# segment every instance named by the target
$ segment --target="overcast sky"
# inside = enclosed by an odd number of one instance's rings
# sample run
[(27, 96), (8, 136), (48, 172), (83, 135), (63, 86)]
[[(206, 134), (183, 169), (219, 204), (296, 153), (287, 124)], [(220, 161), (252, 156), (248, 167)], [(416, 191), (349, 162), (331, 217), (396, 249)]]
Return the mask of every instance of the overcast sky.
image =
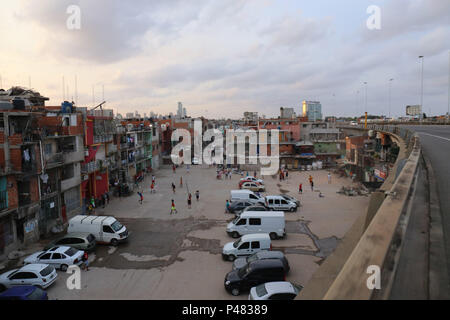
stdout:
[[(0, 73), (4, 89), (16, 85), (28, 87), (30, 79), (32, 87), (52, 99), (47, 105), (59, 105), (63, 99), (62, 79), (64, 75), (67, 88), (66, 99), (74, 97), (75, 75), (78, 80), (78, 105), (93, 107), (92, 88), (95, 87), (95, 103), (101, 103), (103, 85), (108, 107), (120, 113), (133, 112), (176, 113), (177, 102), (181, 100), (191, 116), (239, 118), (246, 111), (256, 111), (267, 116), (278, 116), (280, 107), (294, 107), (299, 114), (302, 100), (320, 100), (324, 115), (362, 115), (365, 107), (365, 91), (363, 82), (367, 82), (367, 108), (370, 114), (388, 114), (389, 81), (392, 77), (392, 116), (404, 115), (406, 105), (420, 103), (421, 60), (417, 57), (424, 54), (424, 112), (438, 115), (447, 112), (450, 38), (450, 0), (393, 0), (389, 1), (341, 0), (290, 1), (286, 0), (158, 0), (53, 0), (21, 1), (2, 1), (0, 13)], [(66, 25), (68, 5), (77, 4), (81, 10), (81, 30), (69, 30)], [(381, 7), (381, 30), (368, 30), (366, 22), (370, 15), (366, 11), (371, 4)]]

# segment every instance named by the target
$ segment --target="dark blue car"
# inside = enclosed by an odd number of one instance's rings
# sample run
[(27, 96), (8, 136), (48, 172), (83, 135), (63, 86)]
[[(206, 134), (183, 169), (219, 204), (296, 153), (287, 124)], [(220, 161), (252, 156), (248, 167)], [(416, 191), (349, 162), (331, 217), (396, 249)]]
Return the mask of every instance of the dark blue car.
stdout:
[(33, 286), (17, 286), (9, 289), (1, 293), (0, 294), (0, 300), (48, 300), (47, 293), (43, 290), (37, 287)]

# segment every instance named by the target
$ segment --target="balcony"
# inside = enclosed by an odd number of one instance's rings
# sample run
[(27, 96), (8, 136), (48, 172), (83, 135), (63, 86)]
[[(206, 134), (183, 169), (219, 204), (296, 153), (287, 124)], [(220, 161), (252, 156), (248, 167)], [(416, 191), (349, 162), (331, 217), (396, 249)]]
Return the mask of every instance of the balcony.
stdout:
[(74, 177), (67, 179), (61, 181), (61, 190), (62, 192), (77, 186), (81, 184), (81, 176), (79, 175), (74, 176)]
[(53, 167), (61, 165), (64, 163), (64, 156), (62, 152), (58, 153), (56, 153), (52, 155), (49, 157), (48, 158), (46, 162), (47, 162), (47, 167)]
[(86, 164), (81, 164), (81, 173), (88, 174), (92, 173), (98, 170), (98, 164), (95, 162), (93, 161)]

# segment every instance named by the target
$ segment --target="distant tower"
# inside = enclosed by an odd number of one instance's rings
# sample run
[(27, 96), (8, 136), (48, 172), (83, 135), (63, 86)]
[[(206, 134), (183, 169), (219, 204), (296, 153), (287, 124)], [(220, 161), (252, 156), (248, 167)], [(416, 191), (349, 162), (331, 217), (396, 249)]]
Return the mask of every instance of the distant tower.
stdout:
[(178, 102), (178, 106), (177, 115), (178, 118), (182, 118), (183, 116), (183, 107), (181, 102)]
[(187, 117), (187, 112), (186, 108), (183, 108), (183, 118)]

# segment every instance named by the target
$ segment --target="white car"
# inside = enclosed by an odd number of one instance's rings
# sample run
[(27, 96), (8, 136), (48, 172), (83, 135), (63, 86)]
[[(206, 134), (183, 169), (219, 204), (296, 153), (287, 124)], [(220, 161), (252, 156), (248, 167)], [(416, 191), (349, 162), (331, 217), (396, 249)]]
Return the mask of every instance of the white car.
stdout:
[(250, 181), (257, 182), (261, 184), (264, 184), (264, 180), (255, 178), (256, 177), (250, 176), (246, 176), (248, 177), (241, 178), (240, 181)]
[(69, 266), (74, 265), (80, 265), (82, 262), (82, 258), (84, 251), (77, 250), (71, 247), (63, 246), (57, 246), (45, 251), (40, 251), (33, 254), (28, 257), (24, 260), (24, 265), (31, 264), (48, 264), (65, 272)]
[(271, 282), (265, 283), (255, 287), (252, 287), (248, 298), (250, 300), (293, 300), (303, 288), (302, 286), (291, 284), (293, 283), (282, 281), (284, 282)]
[(58, 276), (56, 272), (55, 268), (47, 264), (29, 264), (19, 269), (15, 269), (7, 272), (0, 275), (0, 290), (6, 288), (10, 288), (16, 286), (28, 285), (32, 285), (37, 286), (43, 289), (47, 288), (56, 280)]

